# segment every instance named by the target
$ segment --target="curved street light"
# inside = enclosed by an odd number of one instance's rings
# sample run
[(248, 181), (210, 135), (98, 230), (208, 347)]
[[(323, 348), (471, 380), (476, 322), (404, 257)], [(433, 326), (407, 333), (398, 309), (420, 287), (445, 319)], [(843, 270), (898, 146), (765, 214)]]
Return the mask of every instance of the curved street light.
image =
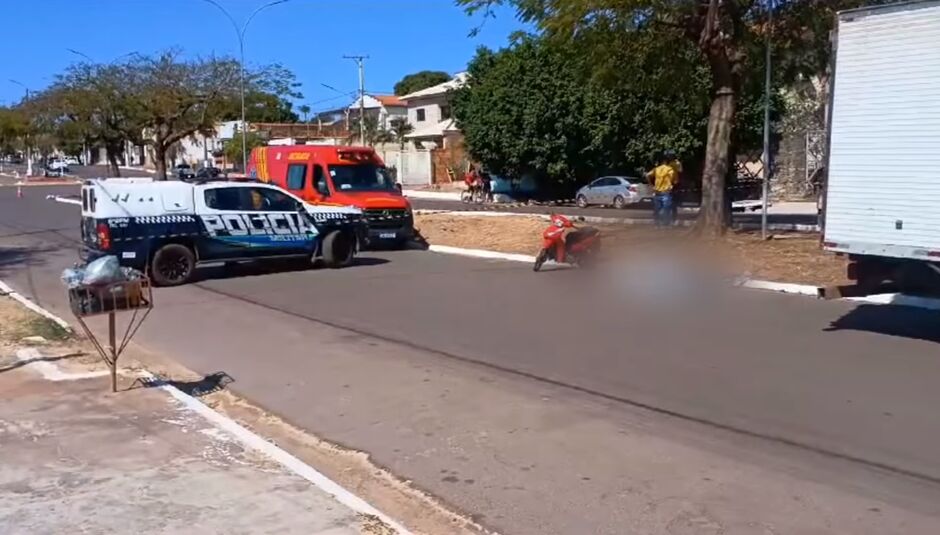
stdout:
[[(31, 149), (27, 133), (25, 137), (27, 166), (26, 175), (28, 177), (32, 176), (33, 169), (32, 166), (32, 162)], [(9, 79), (9, 82), (21, 86), (25, 91), (25, 102), (29, 103), (28, 102), (30, 98), (30, 89), (26, 85), (21, 82), (14, 79)]]
[(259, 7), (252, 12), (241, 26), (227, 10), (214, 0), (203, 0), (219, 9), (233, 25), (239, 42), (240, 62), (240, 88), (241, 110), (242, 150), (243, 155), (242, 164), (243, 162), (242, 172), (247, 174), (247, 130), (245, 104), (245, 72), (244, 39), (245, 33), (252, 19), (263, 10), (270, 7), (288, 2), (290, 0), (276, 0), (263, 5)]

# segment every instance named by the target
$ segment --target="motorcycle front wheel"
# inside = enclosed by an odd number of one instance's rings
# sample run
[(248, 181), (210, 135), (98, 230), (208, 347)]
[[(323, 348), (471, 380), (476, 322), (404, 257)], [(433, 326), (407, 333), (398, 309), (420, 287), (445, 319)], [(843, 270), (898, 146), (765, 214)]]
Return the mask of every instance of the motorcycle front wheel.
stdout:
[(549, 252), (548, 254), (548, 249), (543, 248), (537, 256), (533, 265), (533, 271), (537, 273), (548, 258)]

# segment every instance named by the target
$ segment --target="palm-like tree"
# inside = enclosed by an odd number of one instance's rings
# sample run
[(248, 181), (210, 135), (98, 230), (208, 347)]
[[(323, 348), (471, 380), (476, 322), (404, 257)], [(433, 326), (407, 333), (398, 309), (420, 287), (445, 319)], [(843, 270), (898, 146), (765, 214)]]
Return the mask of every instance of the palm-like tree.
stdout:
[(414, 127), (403, 117), (396, 117), (389, 122), (390, 126), (390, 132), (394, 139), (398, 142), (401, 149), (404, 149), (406, 136), (414, 130)]
[(298, 111), (303, 115), (303, 119), (304, 123), (308, 123), (308, 115), (311, 111), (311, 108), (307, 105), (306, 104), (298, 106)]

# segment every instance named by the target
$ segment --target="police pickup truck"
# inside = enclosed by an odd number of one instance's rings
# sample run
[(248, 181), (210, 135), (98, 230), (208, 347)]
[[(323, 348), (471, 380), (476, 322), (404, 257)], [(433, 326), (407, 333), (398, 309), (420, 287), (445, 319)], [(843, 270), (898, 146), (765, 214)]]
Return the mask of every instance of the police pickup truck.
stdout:
[(250, 182), (219, 182), (191, 183), (176, 181), (154, 181), (148, 178), (98, 179), (86, 181), (81, 190), (82, 218), (81, 229), (85, 260), (114, 254), (122, 265), (146, 271), (157, 286), (173, 286), (190, 281), (197, 266), (206, 264), (297, 257), (334, 267), (342, 267), (350, 264), (368, 228), (360, 210), (355, 208), (314, 206), (273, 185)]

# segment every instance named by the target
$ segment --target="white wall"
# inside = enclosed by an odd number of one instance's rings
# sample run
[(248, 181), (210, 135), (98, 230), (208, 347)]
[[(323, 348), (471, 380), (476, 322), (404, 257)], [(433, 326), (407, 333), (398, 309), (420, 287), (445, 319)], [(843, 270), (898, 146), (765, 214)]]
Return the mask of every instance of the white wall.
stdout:
[[(447, 95), (442, 94), (413, 100), (409, 101), (409, 107), (407, 113), (409, 123), (417, 129), (430, 124), (436, 124), (442, 120), (441, 111), (441, 105), (448, 103)], [(418, 121), (417, 114), (419, 109), (425, 110), (425, 121)]]
[(404, 185), (432, 185), (433, 169), (431, 152), (424, 150), (409, 150), (401, 151), (397, 146), (393, 148), (383, 149), (376, 147), (376, 151), (388, 167), (396, 167), (398, 175), (397, 180)]

